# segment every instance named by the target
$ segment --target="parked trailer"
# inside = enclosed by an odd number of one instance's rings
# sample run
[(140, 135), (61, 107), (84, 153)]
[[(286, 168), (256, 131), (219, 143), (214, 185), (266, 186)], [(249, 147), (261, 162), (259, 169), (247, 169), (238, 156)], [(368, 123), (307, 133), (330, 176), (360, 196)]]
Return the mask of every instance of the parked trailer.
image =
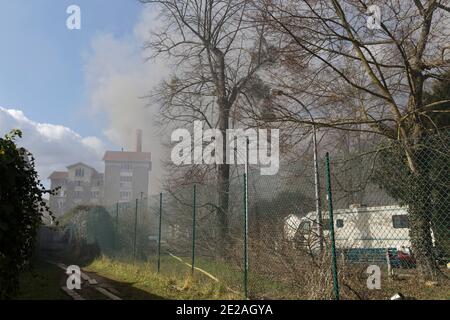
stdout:
[[(338, 248), (386, 248), (407, 249), (411, 247), (409, 232), (409, 228), (407, 207), (395, 206), (380, 206), (376, 207), (356, 206), (352, 206), (348, 209), (334, 210), (334, 223), (336, 246)], [(316, 212), (311, 212), (302, 218), (291, 214), (286, 220), (285, 227), (286, 237), (291, 240), (302, 240), (311, 243), (318, 242), (319, 235), (319, 231)], [(329, 233), (329, 224), (328, 215), (324, 212), (322, 225), (324, 237), (327, 237)]]
[[(371, 261), (384, 263), (389, 255), (391, 260), (404, 259), (411, 266), (415, 264), (411, 255), (411, 243), (409, 235), (409, 227), (407, 207), (397, 206), (385, 206), (371, 207), (354, 205), (347, 209), (339, 209), (334, 211), (334, 224), (336, 248), (347, 260), (355, 262)], [(319, 227), (316, 212), (310, 212), (306, 216), (290, 215), (285, 220), (285, 238), (290, 241), (297, 247), (299, 246), (317, 252), (320, 247)], [(328, 214), (323, 212), (322, 227), (324, 239), (329, 239), (329, 223)], [(397, 265), (402, 264), (396, 260)]]

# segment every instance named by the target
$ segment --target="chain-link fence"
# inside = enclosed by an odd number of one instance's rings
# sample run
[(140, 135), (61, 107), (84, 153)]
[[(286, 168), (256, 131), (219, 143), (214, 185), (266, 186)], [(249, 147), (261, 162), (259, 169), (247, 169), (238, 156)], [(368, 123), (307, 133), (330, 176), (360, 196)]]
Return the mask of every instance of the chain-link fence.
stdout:
[[(229, 182), (229, 190), (219, 191), (216, 183), (192, 184), (152, 197), (107, 207), (108, 219), (96, 217), (86, 219), (91, 240), (97, 241), (103, 253), (115, 259), (131, 262), (139, 261), (147, 263), (148, 271), (181, 278), (193, 275), (202, 281), (216, 283), (224, 290), (253, 299), (329, 299), (333, 298), (356, 299), (380, 298), (397, 290), (411, 292), (417, 286), (416, 279), (432, 280), (443, 279), (443, 286), (449, 285), (447, 264), (450, 256), (449, 173), (449, 138), (442, 136), (411, 145), (411, 153), (405, 152), (405, 145), (389, 144), (380, 146), (374, 150), (332, 157), (330, 162), (320, 158), (315, 176), (313, 157), (283, 164), (277, 176), (261, 176), (258, 170), (249, 168), (248, 175), (236, 174)], [(377, 283), (377, 269), (381, 272), (382, 281), (381, 289)], [(227, 208), (220, 207), (219, 203), (229, 203)]]

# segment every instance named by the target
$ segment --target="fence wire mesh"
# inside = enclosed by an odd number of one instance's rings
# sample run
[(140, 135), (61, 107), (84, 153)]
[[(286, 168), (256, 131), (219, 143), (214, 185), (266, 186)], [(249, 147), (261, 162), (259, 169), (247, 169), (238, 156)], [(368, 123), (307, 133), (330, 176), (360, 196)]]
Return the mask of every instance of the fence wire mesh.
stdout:
[[(216, 283), (222, 290), (255, 299), (325, 299), (336, 298), (336, 290), (340, 289), (340, 296), (349, 299), (367, 299), (379, 297), (368, 283), (368, 266), (379, 266), (384, 280), (383, 284), (394, 290), (396, 277), (427, 278), (443, 277), (448, 285), (447, 265), (450, 256), (449, 173), (449, 137), (439, 136), (415, 144), (411, 154), (405, 153), (405, 146), (392, 143), (380, 146), (375, 150), (358, 150), (353, 154), (332, 157), (330, 177), (331, 190), (327, 191), (325, 159), (319, 159), (319, 176), (315, 177), (312, 157), (281, 165), (279, 173), (275, 176), (261, 176), (256, 168), (250, 168), (247, 181), (248, 230), (245, 229), (245, 182), (243, 174), (236, 174), (230, 181), (227, 193), (228, 207), (224, 215), (219, 205), (221, 196), (216, 183), (189, 185), (145, 199), (111, 205), (94, 214), (90, 211), (67, 224), (74, 235), (84, 229), (85, 235), (76, 236), (98, 244), (102, 253), (122, 261), (147, 263), (149, 272), (157, 272), (170, 277), (188, 277), (193, 275), (202, 281)], [(337, 271), (338, 279), (333, 279), (333, 266)], [(336, 265), (332, 257), (333, 244), (335, 249)], [(327, 204), (333, 199), (333, 211)], [(318, 200), (315, 182), (318, 177)], [(332, 231), (335, 242), (330, 241)], [(334, 221), (330, 226), (331, 213)]]

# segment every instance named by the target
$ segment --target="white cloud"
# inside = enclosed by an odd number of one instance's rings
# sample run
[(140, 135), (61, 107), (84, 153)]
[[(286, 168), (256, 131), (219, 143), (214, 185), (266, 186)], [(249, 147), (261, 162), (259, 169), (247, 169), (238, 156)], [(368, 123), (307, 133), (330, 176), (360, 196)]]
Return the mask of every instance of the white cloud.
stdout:
[(18, 140), (18, 144), (33, 153), (36, 159), (36, 164), (40, 177), (44, 181), (54, 171), (65, 171), (67, 166), (80, 161), (92, 166), (98, 170), (103, 172), (102, 158), (105, 148), (103, 142), (96, 137), (83, 137), (69, 128), (59, 125), (35, 122), (26, 117), (22, 111), (13, 109), (7, 109), (0, 107), (0, 135), (4, 136), (7, 133), (12, 129), (20, 129), (23, 133), (23, 139)]

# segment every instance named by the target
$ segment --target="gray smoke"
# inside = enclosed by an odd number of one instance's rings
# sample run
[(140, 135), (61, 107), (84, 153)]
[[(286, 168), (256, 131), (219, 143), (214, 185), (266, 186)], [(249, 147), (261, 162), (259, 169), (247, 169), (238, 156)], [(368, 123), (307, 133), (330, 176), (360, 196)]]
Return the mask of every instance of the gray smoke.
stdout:
[(122, 38), (117, 38), (110, 34), (99, 34), (93, 39), (90, 52), (86, 57), (86, 80), (89, 91), (89, 103), (91, 115), (103, 117), (107, 125), (104, 133), (109, 140), (118, 146), (118, 151), (122, 147), (127, 151), (134, 151), (135, 145), (136, 129), (143, 129), (143, 151), (151, 152), (153, 164), (150, 181), (150, 193), (154, 194), (160, 190), (160, 180), (163, 174), (161, 163), (162, 151), (162, 139), (155, 121), (158, 106), (154, 105), (148, 106), (149, 99), (145, 98), (155, 85), (159, 83), (167, 73), (165, 65), (160, 61), (145, 61), (145, 56), (149, 54), (143, 51), (143, 43), (149, 40), (149, 31), (157, 25), (156, 15), (148, 10), (143, 10), (139, 20), (135, 27), (133, 34)]

